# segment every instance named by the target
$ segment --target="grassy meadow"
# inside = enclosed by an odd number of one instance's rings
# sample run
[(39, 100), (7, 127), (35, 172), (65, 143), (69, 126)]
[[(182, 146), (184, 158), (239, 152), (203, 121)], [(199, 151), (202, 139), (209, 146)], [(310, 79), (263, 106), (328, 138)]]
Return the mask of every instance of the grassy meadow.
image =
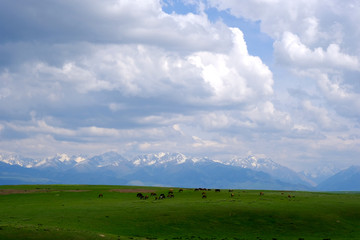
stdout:
[[(27, 185), (25, 186), (0, 186), (0, 239), (185, 239), (255, 239), (283, 240), (342, 239), (360, 239), (360, 193), (283, 192), (279, 191), (263, 191), (264, 195), (260, 196), (260, 190), (233, 190), (234, 197), (227, 189), (221, 189), (221, 192), (186, 189), (182, 192), (178, 192), (179, 188), (173, 188), (175, 197), (158, 200), (150, 192), (155, 192), (158, 198), (163, 192), (166, 196), (170, 188), (148, 187), (113, 186), (63, 185)], [(150, 197), (142, 200), (135, 195), (139, 192)], [(204, 191), (207, 198), (201, 197)], [(99, 199), (99, 194), (104, 194)]]

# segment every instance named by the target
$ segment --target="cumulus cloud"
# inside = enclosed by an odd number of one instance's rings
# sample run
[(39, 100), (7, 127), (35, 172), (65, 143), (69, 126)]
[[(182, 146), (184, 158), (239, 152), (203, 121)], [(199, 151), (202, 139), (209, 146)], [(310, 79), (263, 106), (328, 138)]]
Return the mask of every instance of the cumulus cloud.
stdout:
[(275, 52), (279, 61), (284, 64), (288, 64), (295, 68), (300, 69), (307, 69), (312, 68), (319, 69), (343, 69), (347, 70), (360, 71), (360, 65), (359, 60), (357, 56), (352, 56), (341, 52), (339, 45), (333, 43), (328, 46), (326, 50), (319, 47), (313, 50), (309, 48), (301, 42), (298, 36), (289, 32), (284, 32), (283, 37), (278, 41), (274, 43)]
[[(289, 156), (296, 152), (294, 145), (298, 144), (302, 149), (309, 149), (310, 155), (305, 158), (322, 159), (335, 159), (335, 155), (340, 156), (342, 151), (348, 151), (355, 146), (346, 141), (342, 142), (341, 139), (348, 139), (352, 132), (358, 132), (359, 106), (359, 89), (358, 85), (360, 65), (360, 46), (359, 42), (360, 32), (358, 27), (360, 6), (359, 2), (351, 0), (343, 1), (332, 0), (328, 1), (319, 0), (313, 1), (258, 0), (254, 1), (230, 1), (208, 0), (209, 6), (217, 8), (241, 19), (246, 19), (258, 23), (262, 31), (273, 39), (275, 65), (271, 67), (275, 79), (273, 89), (278, 98), (274, 106), (285, 110), (284, 115), (289, 117), (287, 123), (282, 134), (292, 142), (293, 153), (288, 152)], [(325, 152), (334, 144), (334, 150), (332, 157)], [(317, 145), (317, 149), (309, 147)], [(301, 158), (299, 153), (295, 158)], [(338, 139), (339, 134), (344, 137)], [(321, 141), (311, 143), (311, 141)]]
[(197, 49), (206, 50), (227, 49), (230, 41), (228, 28), (220, 24), (215, 26), (208, 21), (206, 16), (189, 13), (188, 15), (166, 14), (162, 10), (160, 1), (114, 1), (110, 0), (102, 1), (92, 1), (86, 4), (83, 0), (46, 2), (36, 0), (15, 2), (7, 0), (2, 2), (2, 7), (0, 11), (1, 21), (12, 24), (0, 24), (0, 31), (3, 33), (0, 42), (5, 43), (9, 42), (36, 41), (51, 43), (86, 42), (124, 44), (148, 44), (170, 49), (192, 50)]
[[(69, 59), (60, 66), (51, 65), (46, 62), (37, 62), (25, 63), (18, 73), (13, 73), (6, 70), (7, 74), (18, 84), (22, 81), (24, 86), (32, 96), (40, 94), (49, 99), (56, 100), (57, 94), (66, 92), (69, 86), (73, 88), (80, 94), (86, 94), (91, 92), (110, 91), (116, 91), (125, 96), (146, 97), (159, 97), (163, 96), (172, 99), (176, 102), (187, 102), (193, 104), (232, 104), (236, 102), (248, 102), (266, 98), (272, 95), (273, 91), (272, 87), (273, 81), (271, 71), (259, 58), (248, 54), (242, 32), (238, 29), (232, 28), (232, 48), (223, 53), (196, 51), (187, 55), (177, 52), (168, 51), (162, 48), (152, 46), (135, 44), (109, 45), (87, 45), (88, 52), (86, 56), (77, 56), (73, 59)], [(112, 111), (118, 109), (116, 103), (111, 103), (110, 107)], [(32, 79), (33, 83), (29, 84), (28, 79)], [(18, 88), (13, 83), (12, 88)], [(57, 88), (60, 92), (54, 92)], [(45, 86), (39, 87), (45, 83)]]
[[(315, 57), (317, 62), (323, 57), (322, 63), (327, 62), (340, 64), (348, 66), (349, 63), (351, 69), (358, 69), (358, 58), (360, 51), (360, 46), (357, 40), (360, 34), (360, 30), (356, 26), (360, 17), (356, 14), (360, 9), (360, 4), (356, 1), (349, 0), (345, 1), (338, 1), (334, 0), (328, 1), (319, 0), (313, 1), (287, 1), (283, 0), (271, 1), (227, 1), (209, 0), (210, 5), (221, 10), (226, 10), (235, 16), (249, 19), (253, 21), (260, 21), (261, 30), (271, 36), (275, 41), (275, 51), (278, 46), (281, 54), (285, 52), (290, 56), (296, 54), (304, 54), (310, 51), (308, 58)], [(284, 45), (289, 47), (283, 50)], [(345, 59), (345, 63), (341, 62)]]
[[(358, 39), (359, 31), (355, 23), (357, 15), (345, 15), (345, 11), (358, 11), (359, 3), (348, 1), (342, 5), (335, 1), (297, 1), (271, 0), (241, 1), (184, 1), (179, 3), (195, 6), (196, 11), (181, 13), (163, 11), (163, 1), (96, 1), (70, 0), (45, 2), (37, 0), (25, 1), (4, 0), (0, 4), (0, 109), (2, 114), (0, 120), (0, 149), (20, 151), (21, 146), (26, 146), (25, 152), (95, 152), (113, 150), (124, 152), (178, 151), (193, 154), (233, 154), (249, 152), (262, 153), (281, 152), (288, 140), (300, 146), (288, 148), (298, 153), (304, 151), (299, 148), (307, 146), (306, 139), (323, 139), (323, 149), (342, 141), (334, 136), (341, 133), (342, 139), (350, 139), (349, 132), (356, 124), (352, 118), (359, 116), (359, 94), (354, 85), (359, 69), (359, 44), (352, 39)], [(206, 13), (209, 6), (244, 19), (249, 19), (260, 25), (262, 31), (272, 38), (276, 64), (267, 66), (260, 56), (254, 56), (248, 52), (246, 31), (235, 27), (228, 27), (225, 19), (214, 20)], [(276, 71), (279, 67), (294, 75), (286, 76)], [(350, 71), (354, 76), (351, 83), (346, 77)], [(276, 158), (286, 158), (286, 153), (281, 153)], [(285, 94), (292, 102), (282, 101)], [(287, 92), (286, 86), (294, 90)]]
[(305, 110), (307, 116), (312, 120), (318, 121), (319, 122), (318, 126), (321, 126), (326, 128), (335, 127), (333, 126), (332, 125), (332, 121), (328, 115), (328, 111), (326, 109), (319, 107), (315, 106), (308, 100), (307, 100), (303, 102), (303, 106)]
[(233, 48), (229, 54), (216, 54), (208, 52), (202, 52), (196, 53), (189, 57), (189, 60), (196, 66), (201, 69), (201, 75), (203, 79), (211, 88), (214, 93), (214, 98), (221, 101), (242, 102), (270, 96), (273, 92), (272, 85), (273, 83), (272, 74), (268, 67), (257, 57), (248, 54), (247, 47), (243, 37), (243, 33), (238, 29), (232, 27), (233, 37)]
[(352, 118), (355, 117), (359, 120), (360, 113), (359, 108), (360, 110), (360, 93), (355, 91), (353, 87), (350, 85), (345, 84), (343, 78), (337, 75), (331, 75), (320, 73), (315, 74), (321, 91), (326, 99), (331, 103), (337, 112), (345, 116), (348, 116)]

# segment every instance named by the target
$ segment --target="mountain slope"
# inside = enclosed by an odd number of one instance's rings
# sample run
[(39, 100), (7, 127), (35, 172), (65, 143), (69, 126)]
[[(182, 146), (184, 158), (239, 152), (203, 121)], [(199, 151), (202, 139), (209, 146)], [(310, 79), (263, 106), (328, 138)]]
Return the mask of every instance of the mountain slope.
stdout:
[(33, 167), (38, 161), (31, 158), (27, 158), (17, 154), (8, 154), (2, 153), (4, 154), (0, 154), (0, 161), (9, 165), (17, 166), (29, 168)]
[[(17, 181), (24, 182), (28, 181), (32, 183), (38, 179), (40, 183), (46, 182), (70, 184), (116, 184), (127, 185), (131, 184), (142, 185), (167, 186), (220, 188), (270, 189), (299, 190), (311, 190), (311, 188), (299, 180), (296, 173), (268, 159), (257, 159), (251, 156), (246, 159), (233, 159), (225, 164), (206, 158), (192, 158), (179, 153), (163, 153), (139, 155), (131, 160), (127, 159), (115, 152), (109, 152), (89, 158), (85, 156), (70, 156), (63, 154), (41, 160), (32, 160), (20, 157), (8, 159), (2, 156), (1, 162), (6, 165), (0, 166), (0, 178), (5, 179), (12, 184)], [(14, 167), (9, 171), (4, 171), (8, 167)]]
[(226, 163), (233, 166), (237, 166), (248, 169), (264, 172), (272, 176), (272, 177), (281, 181), (290, 183), (294, 185), (298, 185), (297, 189), (308, 189), (313, 186), (307, 179), (301, 176), (296, 172), (273, 161), (269, 158), (258, 158), (252, 155), (245, 158), (234, 158)]
[(154, 166), (152, 165), (139, 168), (138, 171), (128, 175), (126, 177), (131, 183), (135, 183), (143, 185), (168, 186), (174, 186), (194, 188), (202, 187), (209, 188), (229, 188), (252, 189), (284, 189), (288, 190), (296, 188), (297, 186), (277, 180), (265, 173), (242, 168), (235, 166), (231, 166), (209, 161), (205, 162), (194, 162), (188, 161), (182, 164), (178, 164), (171, 167), (163, 165)]
[(360, 191), (360, 166), (352, 166), (348, 168), (344, 170), (343, 170), (319, 184), (317, 188), (320, 190), (331, 191)]
[(299, 175), (311, 182), (314, 186), (319, 184), (327, 179), (332, 176), (341, 171), (340, 170), (340, 169), (330, 165), (326, 166), (316, 167), (315, 168), (309, 169), (305, 171), (300, 172)]

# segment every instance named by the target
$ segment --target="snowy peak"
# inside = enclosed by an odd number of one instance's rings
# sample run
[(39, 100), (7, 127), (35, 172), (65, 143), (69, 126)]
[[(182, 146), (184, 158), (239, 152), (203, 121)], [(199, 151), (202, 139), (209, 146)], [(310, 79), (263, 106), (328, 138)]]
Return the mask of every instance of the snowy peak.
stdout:
[(64, 154), (57, 154), (57, 155), (53, 157), (49, 157), (37, 162), (34, 166), (34, 167), (45, 168), (53, 167), (54, 168), (63, 168), (64, 166), (68, 168), (73, 166), (74, 165), (79, 161), (82, 161), (83, 159), (82, 157), (78, 156), (71, 156), (71, 157), (66, 154), (62, 153)]
[(326, 166), (318, 167), (308, 170), (304, 171), (299, 174), (303, 175), (306, 178), (317, 184), (318, 184), (324, 181), (330, 177), (334, 175), (340, 171), (342, 169), (339, 169), (331, 165)]
[(234, 158), (227, 162), (226, 163), (226, 164), (234, 166), (239, 166), (239, 167), (262, 171), (263, 170), (273, 170), (278, 169), (282, 167), (280, 164), (276, 163), (269, 158), (258, 158), (252, 155), (249, 156), (245, 158)]
[(318, 185), (319, 190), (334, 191), (360, 191), (360, 166), (352, 166), (348, 168), (341, 171), (324, 181)]
[(294, 171), (273, 161), (269, 158), (259, 158), (253, 155), (251, 155), (245, 158), (234, 158), (227, 162), (228, 165), (237, 166), (257, 171), (261, 171), (266, 173), (279, 180), (286, 182), (303, 186), (309, 186), (313, 184)]
[[(237, 157), (225, 162), (206, 158), (195, 158), (186, 156), (181, 153), (176, 153), (162, 152), (154, 154), (148, 154), (140, 155), (130, 160), (115, 152), (108, 152), (90, 158), (82, 155), (72, 156), (63, 153), (55, 156), (42, 159), (36, 159), (26, 158), (16, 154), (0, 153), (0, 162), (3, 168), (9, 168), (18, 169), (17, 167), (27, 168), (29, 171), (33, 168), (39, 171), (47, 172), (68, 173), (73, 176), (79, 175), (84, 176), (90, 173), (104, 173), (103, 178), (115, 173), (115, 179), (119, 179), (121, 175), (125, 179), (131, 176), (140, 178), (144, 172), (150, 174), (149, 176), (157, 175), (156, 171), (162, 171), (166, 168), (166, 172), (175, 172), (184, 170), (189, 171), (178, 176), (184, 176), (200, 169), (211, 169), (215, 174), (223, 168), (228, 170), (231, 169), (242, 172), (241, 168), (257, 172), (263, 172), (270, 176), (275, 180), (291, 184), (297, 189), (310, 189), (320, 183), (313, 180), (320, 180), (318, 173), (320, 172), (313, 168), (310, 172), (299, 174), (290, 169), (275, 162), (268, 158), (264, 158), (251, 155), (243, 158)], [(351, 181), (358, 182), (359, 170), (357, 167), (353, 167), (343, 174), (337, 176), (337, 181), (344, 179), (351, 175)], [(334, 175), (334, 169), (328, 168), (322, 168), (321, 176)], [(0, 181), (1, 179), (1, 174), (8, 174), (0, 169)], [(337, 189), (346, 189), (344, 184)], [(185, 178), (178, 177), (178, 182)], [(212, 174), (206, 173), (206, 176), (212, 176)], [(236, 180), (241, 174), (235, 176)], [(226, 168), (222, 165), (227, 165)]]
[(0, 154), (0, 162), (3, 162), (10, 165), (15, 165), (27, 168), (30, 168), (34, 166), (37, 162), (36, 160), (30, 158), (26, 158), (20, 155), (14, 154)]
[(102, 154), (91, 158), (81, 162), (76, 165), (88, 165), (90, 166), (99, 168), (104, 167), (117, 167), (121, 165), (121, 163), (128, 162), (128, 160), (126, 159), (121, 155), (115, 152), (109, 152)]
[(152, 154), (147, 154), (138, 156), (133, 160), (133, 164), (136, 166), (152, 166), (150, 165), (156, 166), (166, 164), (181, 164), (185, 163), (188, 159), (186, 156), (180, 153), (168, 153), (160, 152), (162, 153)]

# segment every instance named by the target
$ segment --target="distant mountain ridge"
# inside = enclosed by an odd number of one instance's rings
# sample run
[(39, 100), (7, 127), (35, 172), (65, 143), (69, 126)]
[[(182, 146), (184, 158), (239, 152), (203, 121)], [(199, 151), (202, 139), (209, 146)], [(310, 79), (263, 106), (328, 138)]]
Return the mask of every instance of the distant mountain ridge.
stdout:
[(207, 158), (195, 158), (186, 156), (181, 153), (173, 153), (165, 152), (139, 155), (130, 160), (115, 152), (108, 152), (103, 154), (91, 157), (83, 155), (75, 156), (69, 156), (65, 154), (60, 154), (40, 160), (28, 158), (15, 154), (0, 154), (0, 184), (47, 183), (106, 184), (133, 185), (175, 186), (188, 187), (197, 187), (202, 186), (212, 188), (242, 188), (265, 189), (302, 190), (316, 190), (308, 179), (292, 170), (277, 163), (268, 158), (258, 158), (252, 155), (244, 158), (236, 157), (224, 162), (221, 162)]
[(318, 185), (318, 189), (326, 191), (360, 191), (360, 166), (353, 166), (341, 171), (327, 179)]
[(282, 181), (289, 182), (294, 184), (307, 185), (313, 185), (311, 181), (300, 175), (294, 171), (275, 162), (269, 158), (258, 158), (253, 155), (251, 155), (245, 158), (234, 158), (229, 161), (225, 163), (234, 166), (239, 166), (243, 168), (251, 169), (257, 171), (261, 171), (267, 173), (273, 177), (278, 179)]

